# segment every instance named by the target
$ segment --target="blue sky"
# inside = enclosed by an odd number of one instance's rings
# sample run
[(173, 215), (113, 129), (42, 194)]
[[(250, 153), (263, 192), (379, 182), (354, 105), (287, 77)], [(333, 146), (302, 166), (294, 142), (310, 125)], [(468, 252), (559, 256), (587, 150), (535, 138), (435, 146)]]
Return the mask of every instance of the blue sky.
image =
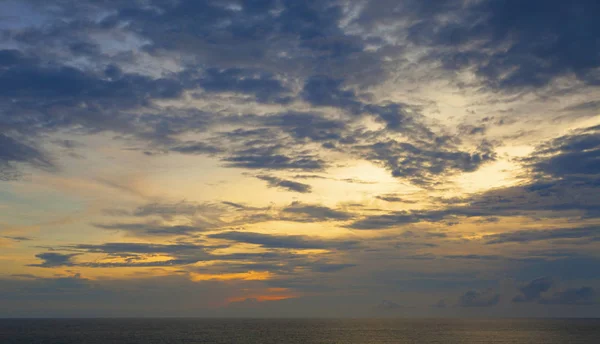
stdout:
[(562, 316), (587, 317), (600, 315), (600, 199), (600, 42), (599, 2), (595, 1), (513, 0), (345, 0), (333, 1), (253, 0), (37, 1), (0, 1), (0, 316)]

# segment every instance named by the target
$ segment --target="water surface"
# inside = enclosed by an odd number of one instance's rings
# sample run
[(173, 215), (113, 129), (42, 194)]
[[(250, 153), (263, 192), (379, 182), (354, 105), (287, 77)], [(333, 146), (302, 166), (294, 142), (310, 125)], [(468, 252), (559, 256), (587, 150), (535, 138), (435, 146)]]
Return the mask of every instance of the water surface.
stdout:
[(0, 319), (0, 344), (108, 344), (112, 343), (141, 344), (200, 343), (248, 343), (331, 344), (366, 343), (370, 344), (393, 343), (442, 343), (446, 344), (497, 343), (542, 343), (546, 344), (585, 343), (600, 343), (600, 319), (552, 319), (450, 320), (409, 320), (405, 319), (339, 320), (197, 319)]

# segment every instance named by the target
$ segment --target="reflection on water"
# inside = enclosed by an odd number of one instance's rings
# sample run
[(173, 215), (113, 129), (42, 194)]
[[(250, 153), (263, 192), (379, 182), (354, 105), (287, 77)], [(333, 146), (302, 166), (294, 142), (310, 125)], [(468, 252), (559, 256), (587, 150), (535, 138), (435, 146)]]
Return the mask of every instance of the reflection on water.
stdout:
[(130, 344), (198, 343), (332, 343), (366, 343), (370, 344), (391, 343), (465, 343), (542, 343), (546, 344), (583, 343), (600, 343), (600, 320), (589, 319), (549, 320), (527, 319), (477, 320), (409, 320), (405, 319), (365, 320), (297, 320), (239, 319), (230, 320), (184, 319), (59, 319), (53, 320), (0, 320), (0, 344), (81, 344), (125, 343)]

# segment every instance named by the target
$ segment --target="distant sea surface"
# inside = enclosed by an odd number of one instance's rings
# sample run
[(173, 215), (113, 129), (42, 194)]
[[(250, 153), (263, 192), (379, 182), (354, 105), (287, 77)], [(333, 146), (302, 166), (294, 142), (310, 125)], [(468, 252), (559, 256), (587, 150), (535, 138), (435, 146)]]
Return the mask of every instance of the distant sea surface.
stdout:
[(346, 344), (353, 343), (370, 344), (393, 343), (462, 343), (466, 344), (477, 343), (542, 343), (547, 344), (600, 343), (600, 319), (550, 319), (546, 320), (532, 319), (472, 320), (409, 320), (405, 319), (365, 320), (313, 320), (221, 319), (215, 320), (197, 319), (0, 319), (0, 344), (124, 344), (219, 343), (254, 343), (267, 344), (271, 343), (298, 344), (324, 343)]

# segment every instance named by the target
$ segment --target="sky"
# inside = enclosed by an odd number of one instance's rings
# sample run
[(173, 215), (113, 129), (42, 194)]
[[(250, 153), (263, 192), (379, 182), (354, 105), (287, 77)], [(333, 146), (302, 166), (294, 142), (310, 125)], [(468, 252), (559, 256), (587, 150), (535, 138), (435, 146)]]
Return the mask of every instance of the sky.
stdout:
[(598, 0), (104, 0), (0, 0), (0, 317), (100, 317), (175, 316), (222, 317), (543, 317), (600, 317), (600, 30)]

